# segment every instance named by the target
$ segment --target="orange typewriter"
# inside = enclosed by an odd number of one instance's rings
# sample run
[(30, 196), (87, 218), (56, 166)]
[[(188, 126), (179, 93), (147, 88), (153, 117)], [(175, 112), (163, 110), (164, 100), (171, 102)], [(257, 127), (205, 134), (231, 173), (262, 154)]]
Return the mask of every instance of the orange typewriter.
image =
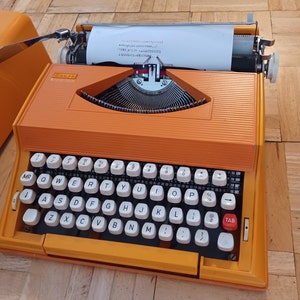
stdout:
[[(267, 257), (264, 167), (264, 77), (275, 80), (277, 55), (264, 55), (264, 48), (274, 43), (259, 37), (256, 23), (250, 21), (242, 24), (219, 24), (125, 25), (83, 24), (70, 34), (68, 43), (59, 52), (60, 64), (49, 64), (36, 83), (13, 126), (18, 150), (13, 174), (0, 229), (0, 245), (1, 249), (47, 258), (167, 276), (199, 282), (212, 282), (261, 289), (267, 287)], [(229, 41), (221, 50), (217, 43), (224, 45), (224, 38)], [(174, 34), (181, 42), (174, 45)]]

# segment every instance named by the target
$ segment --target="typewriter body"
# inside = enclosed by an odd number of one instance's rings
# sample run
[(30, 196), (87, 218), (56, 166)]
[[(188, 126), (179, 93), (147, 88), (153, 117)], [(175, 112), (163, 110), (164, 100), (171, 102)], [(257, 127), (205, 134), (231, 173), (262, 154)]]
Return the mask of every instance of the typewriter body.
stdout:
[(123, 269), (195, 281), (212, 282), (251, 288), (265, 288), (267, 284), (267, 257), (264, 164), (264, 77), (271, 77), (270, 58), (262, 55), (263, 44), (257, 45), (257, 25), (234, 26), (235, 34), (252, 38), (251, 55), (235, 56), (236, 61), (246, 60), (251, 70), (231, 71), (202, 70), (149, 63), (126, 65), (102, 63), (97, 65), (87, 65), (86, 48), (90, 32), (96, 24), (80, 25), (78, 31), (70, 34), (70, 43), (59, 52), (60, 64), (50, 64), (43, 72), (21, 110), (14, 124), (14, 132), (18, 150), (9, 192), (0, 227), (0, 248), (45, 258)]

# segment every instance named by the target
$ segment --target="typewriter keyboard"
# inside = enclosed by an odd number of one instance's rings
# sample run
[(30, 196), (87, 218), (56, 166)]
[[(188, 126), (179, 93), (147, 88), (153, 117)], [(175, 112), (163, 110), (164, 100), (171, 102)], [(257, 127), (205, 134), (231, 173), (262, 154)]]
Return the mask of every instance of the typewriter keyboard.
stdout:
[(196, 252), (203, 256), (221, 259), (238, 260), (240, 237), (243, 182), (243, 172), (228, 170), (219, 170), (187, 166), (135, 161), (43, 153), (32, 153), (27, 171), (26, 169), (20, 178), (23, 189), (18, 197), (24, 209), (22, 230), (38, 234), (53, 233), (78, 237), (78, 242), (82, 238), (99, 239)]

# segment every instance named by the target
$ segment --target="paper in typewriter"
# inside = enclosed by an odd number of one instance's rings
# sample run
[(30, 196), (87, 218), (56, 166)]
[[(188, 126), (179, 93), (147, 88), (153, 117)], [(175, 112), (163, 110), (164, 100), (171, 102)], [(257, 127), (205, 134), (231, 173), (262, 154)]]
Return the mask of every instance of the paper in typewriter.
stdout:
[(163, 25), (108, 25), (98, 24), (93, 26), (88, 40), (87, 53), (87, 64), (94, 64), (112, 62), (127, 65), (149, 63), (161, 63), (166, 66), (211, 70), (227, 71), (231, 69), (231, 65), (233, 45), (234, 26), (229, 24), (224, 25), (212, 24), (185, 24)]

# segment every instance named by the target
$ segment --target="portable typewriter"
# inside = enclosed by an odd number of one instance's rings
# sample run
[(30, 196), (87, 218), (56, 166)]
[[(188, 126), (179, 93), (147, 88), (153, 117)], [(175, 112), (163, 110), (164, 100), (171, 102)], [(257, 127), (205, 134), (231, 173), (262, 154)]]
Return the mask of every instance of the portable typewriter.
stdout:
[[(14, 132), (18, 150), (13, 174), (0, 229), (0, 247), (3, 249), (51, 259), (97, 265), (196, 281), (229, 284), (260, 289), (267, 287), (267, 257), (264, 164), (264, 76), (275, 82), (277, 55), (264, 55), (264, 47), (273, 45), (273, 41), (267, 41), (258, 36), (257, 23), (248, 22), (239, 24), (110, 25), (86, 24), (79, 25), (75, 32), (62, 31), (69, 41), (58, 53), (60, 64), (49, 64), (37, 82), (14, 123)], [(198, 36), (200, 41), (212, 33), (222, 31), (226, 27), (232, 37), (228, 49), (230, 56), (229, 67), (206, 66), (206, 57), (194, 68), (187, 62), (170, 62), (164, 55), (164, 50), (174, 39), (164, 41), (168, 34), (204, 31), (206, 36)], [(111, 30), (119, 32), (120, 39), (114, 44)], [(107, 59), (110, 50), (119, 52), (114, 59)], [(175, 58), (181, 51), (171, 47)], [(131, 36), (132, 32), (139, 30), (139, 38)], [(192, 56), (188, 53), (182, 58), (190, 60)], [(212, 63), (219, 58), (214, 53)], [(155, 32), (155, 36), (149, 37), (148, 32)], [(103, 43), (97, 45), (99, 36)], [(160, 32), (167, 33), (162, 39)]]

